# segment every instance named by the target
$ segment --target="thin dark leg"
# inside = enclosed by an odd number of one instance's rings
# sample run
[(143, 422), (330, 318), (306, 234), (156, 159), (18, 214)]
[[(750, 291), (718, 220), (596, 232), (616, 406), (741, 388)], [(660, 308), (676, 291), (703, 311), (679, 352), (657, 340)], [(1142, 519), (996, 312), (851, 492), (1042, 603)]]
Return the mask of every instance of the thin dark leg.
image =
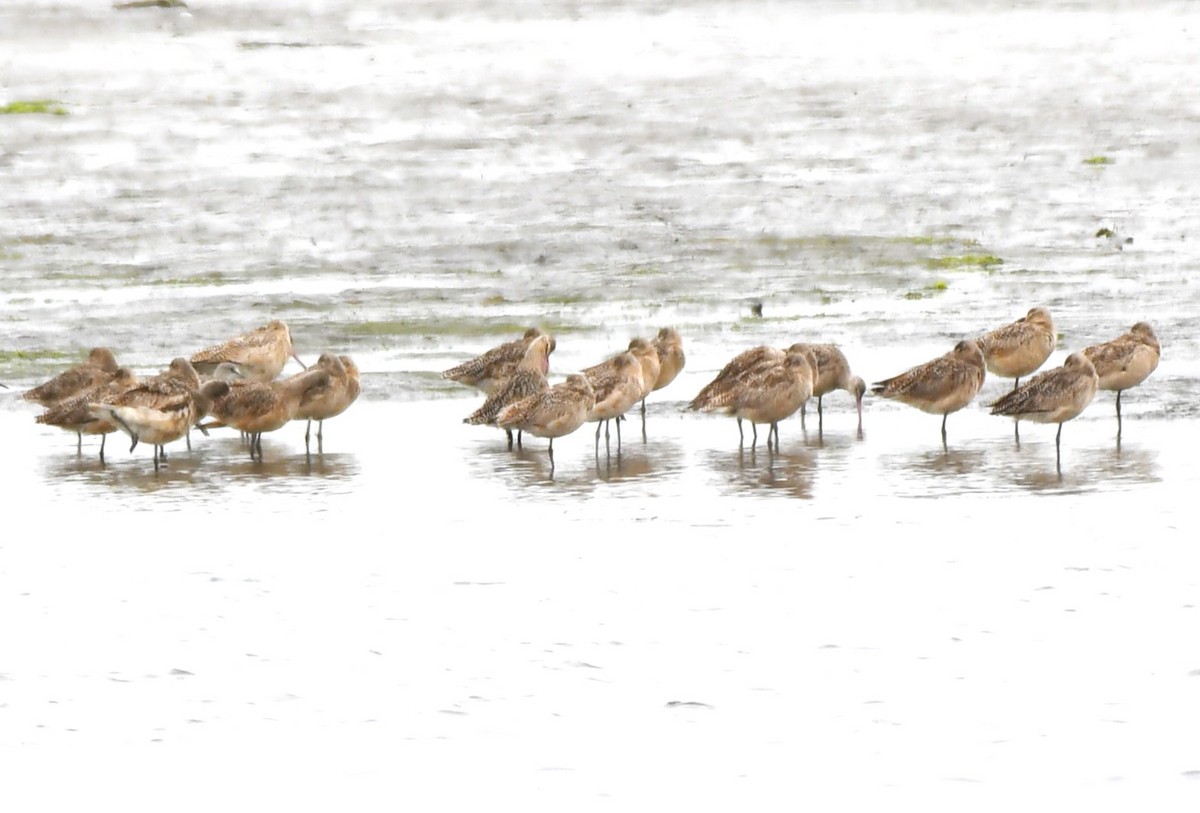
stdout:
[(82, 442), (82, 433), (77, 431), (77, 454), (81, 454)]
[(190, 427), (185, 431), (186, 445), (188, 452), (192, 450), (190, 439)]
[(510, 429), (505, 429), (505, 431), (507, 442), (507, 448), (510, 452), (513, 449), (514, 441), (512, 433)]
[[(306, 421), (306, 431), (304, 436), (306, 447), (306, 455), (310, 452), (310, 441), (311, 419)], [(511, 438), (510, 440), (510, 449), (511, 447)]]
[(818, 416), (819, 424), (818, 429), (819, 435), (823, 434), (823, 403), (822, 405), (823, 396), (818, 396)]
[(801, 405), (802, 430), (806, 430), (806, 403)]
[(946, 425), (946, 421), (948, 417), (948, 413), (943, 415), (943, 421), (941, 427), (941, 435), (943, 440), (943, 444), (946, 445), (947, 437)]
[(739, 416), (736, 420), (739, 431), (739, 448), (743, 446), (744, 442), (744, 436), (742, 426), (742, 420)]
[(1019, 377), (1018, 377), (1014, 379), (1014, 384), (1013, 391), (1015, 392), (1019, 387)]
[(616, 422), (616, 432), (618, 440), (618, 452), (621, 448), (621, 430), (620, 428), (621, 424), (621, 420), (619, 417)]
[(256, 436), (255, 446), (256, 446), (258, 456), (258, 460), (261, 462), (263, 459), (263, 453), (261, 443), (261, 438), (262, 434), (260, 431)]
[(1061, 477), (1061, 461), (1060, 442), (1063, 423), (1060, 423), (1056, 436), (1056, 470)]
[(101, 434), (102, 439), (99, 457), (102, 463), (104, 461), (104, 453), (107, 434)]
[(522, 439), (523, 435), (522, 430), (518, 430), (517, 437), (517, 447), (522, 449)]
[(756, 424), (753, 422), (751, 422), (753, 437), (751, 448), (753, 449), (756, 448), (757, 439), (757, 435)]

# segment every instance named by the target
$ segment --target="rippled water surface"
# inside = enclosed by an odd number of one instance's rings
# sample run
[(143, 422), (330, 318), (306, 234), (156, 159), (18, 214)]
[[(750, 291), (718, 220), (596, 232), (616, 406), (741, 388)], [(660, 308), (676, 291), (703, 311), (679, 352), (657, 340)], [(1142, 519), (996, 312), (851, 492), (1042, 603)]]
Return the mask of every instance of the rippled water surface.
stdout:
[[(708, 3), (207, 2), (123, 11), (81, 0), (15, 0), (0, 7), (0, 103), (46, 99), (57, 114), (0, 114), (0, 369), (6, 528), (0, 548), (0, 740), (20, 810), (56, 809), (118, 794), (133, 809), (245, 806), (454, 809), (508, 798), (526, 808), (853, 809), (901, 800), (939, 809), (1194, 809), (1199, 772), (1195, 472), (1200, 178), (1200, 12), (1190, 4)], [(1064, 428), (1059, 468), (1052, 427), (1022, 424), (1021, 442), (983, 407), (1011, 385), (990, 378), (976, 404), (950, 417), (945, 448), (936, 417), (867, 397), (862, 438), (846, 394), (827, 398), (823, 429), (786, 420), (779, 454), (739, 446), (734, 422), (681, 409), (735, 352), (761, 343), (836, 341), (868, 382), (888, 377), (1037, 305), (1050, 307), (1061, 338), (1050, 363), (1148, 319), (1163, 342), (1163, 361), (1148, 382), (1124, 395), (1121, 445), (1110, 392)], [(95, 443), (37, 425), (19, 394), (104, 344), (141, 374), (274, 318), (284, 318), (306, 363), (327, 349), (354, 356), (363, 372), (363, 399), (325, 427), (324, 453), (306, 455), (299, 424), (266, 437), (260, 464), (228, 433), (174, 445), (162, 472), (115, 435), (101, 464)], [(498, 432), (460, 424), (480, 400), (438, 373), (538, 323), (557, 334), (551, 376), (585, 367), (668, 324), (685, 336), (686, 371), (650, 400), (645, 440), (637, 418), (598, 448), (589, 427), (556, 442), (553, 471), (541, 439), (510, 453)], [(1132, 243), (1097, 238), (1107, 226)]]

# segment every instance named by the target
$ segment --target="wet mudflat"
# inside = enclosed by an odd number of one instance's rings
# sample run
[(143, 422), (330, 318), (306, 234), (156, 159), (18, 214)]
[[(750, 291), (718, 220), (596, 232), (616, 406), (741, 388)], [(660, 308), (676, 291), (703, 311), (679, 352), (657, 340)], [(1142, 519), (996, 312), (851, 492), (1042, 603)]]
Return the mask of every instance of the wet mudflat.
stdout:
[[(326, 350), (353, 355), (365, 375), (361, 402), (326, 425), (324, 453), (305, 455), (301, 424), (267, 436), (257, 464), (230, 432), (171, 446), (163, 472), (116, 435), (101, 466), (96, 443), (33, 424), (35, 409), (0, 389), (7, 531), (0, 541), (0, 745), (22, 810), (120, 796), (128, 807), (297, 806), (457, 808), (510, 797), (531, 808), (858, 806), (909, 799), (937, 809), (1040, 807), (1193, 809), (1197, 786), (1195, 467), (1198, 296), (1195, 287), (1199, 93), (1192, 78), (1200, 19), (1188, 5), (960, 9), (935, 2), (858, 12), (842, 6), (426, 3), (403, 6), (205, 3), (188, 9), (117, 12), (83, 3), (19, 2), (0, 10), (0, 101), (54, 99), (66, 113), (0, 115), (0, 380), (20, 391), (104, 344), (142, 373), (275, 317), (286, 319), (305, 362)], [(1123, 397), (1124, 433), (1119, 448), (1111, 392), (1064, 428), (1060, 472), (1051, 427), (1022, 424), (1021, 442), (982, 406), (1011, 385), (989, 378), (977, 403), (950, 418), (943, 448), (936, 417), (868, 398), (862, 439), (846, 395), (827, 398), (824, 433), (784, 421), (779, 454), (739, 446), (733, 420), (682, 413), (682, 406), (735, 352), (757, 344), (836, 340), (867, 381), (881, 380), (1036, 305), (1051, 308), (1061, 340), (1047, 367), (1144, 319), (1155, 324), (1165, 355), (1153, 377)], [(460, 424), (479, 400), (436, 374), (534, 323), (558, 334), (551, 377), (582, 368), (669, 323), (683, 333), (689, 367), (651, 400), (645, 443), (636, 418), (596, 453), (590, 426), (557, 442), (553, 473), (540, 439), (509, 453), (499, 432)], [(1103, 225), (1135, 238), (1122, 246), (1094, 235)]]

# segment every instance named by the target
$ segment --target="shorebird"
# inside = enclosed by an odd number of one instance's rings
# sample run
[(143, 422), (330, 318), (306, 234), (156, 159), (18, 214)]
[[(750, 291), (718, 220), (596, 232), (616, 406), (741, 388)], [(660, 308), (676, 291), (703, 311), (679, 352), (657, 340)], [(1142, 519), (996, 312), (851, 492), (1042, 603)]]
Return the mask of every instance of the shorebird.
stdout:
[(724, 391), (735, 387), (743, 379), (768, 366), (782, 362), (786, 356), (785, 352), (777, 348), (763, 345), (751, 348), (738, 354), (720, 370), (713, 380), (703, 387), (687, 406), (688, 410), (704, 410), (708, 404), (713, 403), (722, 398)]
[[(1043, 307), (1034, 307), (1023, 317), (1011, 323), (987, 332), (976, 339), (983, 353), (988, 372), (1000, 377), (1014, 377), (1014, 392), (1019, 386), (1021, 377), (1033, 373), (1047, 360), (1058, 342), (1050, 311)], [(1019, 443), (1019, 421), (1014, 421), (1014, 434)]]
[(660, 390), (672, 382), (684, 368), (686, 360), (683, 348), (682, 336), (674, 327), (664, 327), (659, 330), (656, 338), (653, 343), (658, 354), (660, 365), (660, 371), (652, 391)]
[(632, 352), (625, 351), (602, 363), (585, 369), (581, 371), (593, 388), (595, 401), (586, 421), (597, 423), (595, 442), (597, 455), (601, 426), (604, 426), (606, 445), (609, 437), (608, 426), (610, 421), (617, 418), (618, 451), (621, 446), (620, 418), (642, 398), (645, 390), (641, 363)]
[(1056, 456), (1059, 460), (1062, 424), (1078, 416), (1091, 402), (1097, 389), (1099, 380), (1095, 367), (1085, 354), (1076, 352), (1070, 355), (1062, 366), (1036, 375), (1022, 386), (1008, 393), (992, 404), (991, 414), (1042, 423), (1057, 423), (1059, 427), (1056, 436)]
[(1142, 383), (1158, 367), (1161, 351), (1159, 342), (1151, 326), (1145, 321), (1134, 324), (1128, 333), (1108, 342), (1086, 348), (1083, 352), (1094, 365), (1099, 379), (1098, 389), (1116, 392), (1116, 412), (1118, 420), (1118, 443), (1121, 436), (1121, 392)]
[(117, 425), (111, 421), (94, 417), (89, 409), (89, 403), (109, 400), (138, 384), (136, 376), (127, 368), (118, 368), (114, 377), (105, 383), (98, 384), (73, 397), (49, 407), (44, 413), (36, 417), (36, 423), (54, 426), (76, 433), (78, 438), (77, 451), (81, 451), (81, 434), (100, 435), (102, 439), (99, 456), (103, 462), (107, 434), (117, 431)]
[[(159, 409), (168, 401), (182, 395), (192, 393), (198, 390), (201, 384), (200, 378), (193, 366), (187, 359), (179, 357), (172, 360), (166, 370), (123, 391), (111, 403), (116, 406), (143, 407)], [(190, 431), (187, 435), (187, 448), (191, 450)]]
[(946, 443), (946, 419), (950, 413), (960, 410), (972, 401), (981, 388), (986, 372), (984, 357), (976, 341), (962, 340), (949, 353), (911, 369), (899, 375), (873, 384), (872, 394), (906, 403), (928, 413), (943, 415), (941, 432), (944, 446)]
[(646, 408), (646, 398), (656, 387), (657, 381), (661, 374), (661, 361), (656, 346), (651, 341), (640, 338), (633, 338), (626, 349), (636, 357), (641, 365), (642, 375), (642, 393), (640, 401), (643, 441), (646, 440), (645, 426)]
[(547, 355), (553, 352), (556, 346), (555, 339), (540, 328), (529, 328), (521, 339), (508, 342), (493, 348), (478, 357), (442, 372), (442, 377), (479, 389), (486, 395), (490, 395), (513, 375), (531, 343), (540, 336), (549, 336), (549, 347)]
[(775, 451), (779, 448), (778, 422), (792, 415), (803, 406), (812, 395), (818, 366), (815, 356), (810, 347), (797, 343), (784, 351), (763, 347), (744, 352), (729, 363), (718, 375), (689, 405), (689, 409), (709, 412), (719, 410), (736, 418), (739, 431), (739, 445), (745, 442), (742, 426), (743, 418), (751, 423), (753, 435), (752, 450), (757, 444), (757, 424), (766, 423), (770, 425), (767, 441), (770, 450), (772, 434), (775, 439)]
[(294, 350), (288, 326), (281, 320), (276, 319), (248, 333), (195, 353), (189, 360), (200, 374), (210, 374), (222, 361), (235, 363), (246, 378), (262, 382), (270, 381), (277, 377), (284, 367), (289, 357), (294, 358), (301, 367), (306, 367)]
[[(862, 436), (862, 401), (866, 388), (865, 380), (853, 374), (845, 356), (835, 344), (814, 344), (809, 346), (816, 360), (817, 374), (812, 395), (816, 397), (818, 402), (818, 432), (823, 432), (823, 396), (835, 390), (843, 390), (854, 396), (858, 417), (858, 436)], [(805, 417), (806, 405), (801, 407), (802, 424)]]
[(323, 421), (341, 414), (357, 399), (360, 389), (356, 366), (353, 377), (341, 358), (331, 353), (323, 353), (313, 367), (324, 370), (330, 374), (330, 385), (326, 388), (315, 388), (306, 392), (301, 401), (294, 419), (307, 421), (305, 434), (306, 454), (309, 450), (311, 423), (314, 419), (318, 421), (318, 451), (323, 453)]
[(553, 440), (573, 432), (586, 422), (595, 402), (595, 393), (586, 376), (579, 374), (570, 374), (565, 381), (539, 393), (524, 398), (501, 409), (496, 418), (496, 425), (508, 431), (515, 430), (528, 432), (535, 436), (549, 439), (549, 454), (552, 471), (554, 465)]
[(999, 377), (1014, 377), (1014, 391), (1019, 386), (1020, 378), (1036, 371), (1046, 360), (1054, 350), (1057, 340), (1053, 321), (1049, 310), (1043, 307), (1034, 307), (1023, 317), (1011, 323), (987, 332), (976, 339), (984, 358), (988, 372)]
[(21, 397), (47, 407), (68, 399), (92, 387), (109, 381), (117, 374), (118, 366), (114, 355), (110, 349), (99, 347), (91, 350), (87, 359), (83, 362), (69, 369), (40, 385), (23, 393)]
[(251, 459), (262, 460), (261, 434), (279, 429), (293, 419), (305, 394), (311, 390), (330, 386), (330, 374), (322, 369), (314, 369), (285, 380), (267, 383), (252, 381), (231, 386), (227, 394), (215, 400), (210, 411), (213, 421), (203, 427), (229, 426), (249, 435)]
[[(495, 425), (496, 415), (506, 406), (528, 396), (533, 395), (548, 388), (546, 376), (549, 369), (548, 357), (553, 344), (552, 338), (545, 333), (536, 337), (530, 342), (512, 375), (501, 384), (495, 387), (482, 406), (462, 421), (469, 425)], [(511, 430), (505, 429), (509, 449), (513, 448), (513, 439)], [(522, 435), (518, 430), (518, 445)]]
[(227, 394), (231, 388), (227, 382), (212, 380), (195, 389), (158, 397), (154, 406), (136, 405), (119, 405), (111, 403), (91, 403), (87, 407), (95, 418), (113, 423), (132, 437), (131, 453), (142, 440), (154, 446), (154, 467), (157, 472), (166, 458), (165, 445), (184, 437), (192, 425), (201, 419), (212, 406), (213, 400)]

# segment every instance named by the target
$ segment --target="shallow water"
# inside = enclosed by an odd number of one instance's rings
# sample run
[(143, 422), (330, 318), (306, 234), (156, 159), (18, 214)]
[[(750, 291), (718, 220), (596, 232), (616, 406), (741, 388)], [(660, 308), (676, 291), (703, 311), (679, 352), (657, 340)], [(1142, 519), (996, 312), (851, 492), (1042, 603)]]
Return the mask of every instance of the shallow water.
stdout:
[[(1198, 305), (1191, 213), (1197, 210), (1200, 12), (1186, 4), (980, 6), (697, 3), (196, 3), (192, 9), (120, 12), (73, 0), (18, 0), (0, 7), (0, 100), (59, 99), (67, 116), (0, 115), (0, 382), (7, 524), (0, 551), (0, 687), (0, 742), (21, 809), (49, 809), (118, 792), (128, 806), (209, 807), (235, 799), (296, 806), (460, 808), (506, 795), (531, 808), (858, 806), (914, 799), (936, 809), (1056, 807), (1194, 809), (1197, 641), (1194, 440)], [(1064, 428), (1060, 471), (1051, 427), (1022, 424), (1021, 443), (982, 407), (1010, 385), (990, 378), (976, 405), (950, 417), (944, 449), (936, 417), (868, 398), (861, 440), (845, 394), (826, 400), (824, 432), (784, 422), (780, 454), (739, 446), (734, 422), (680, 410), (733, 354), (754, 344), (836, 340), (868, 382), (892, 375), (1036, 304), (1050, 307), (1062, 339), (1048, 365), (1147, 318), (1163, 340), (1164, 359), (1149, 381), (1124, 396), (1121, 446), (1109, 392)], [(143, 373), (275, 317), (286, 319), (305, 362), (327, 349), (352, 355), (364, 372), (364, 399), (326, 426), (324, 454), (305, 455), (299, 424), (266, 438), (261, 464), (227, 433), (172, 447), (163, 472), (114, 435), (101, 466), (95, 442), (39, 426), (16, 395), (103, 344)], [(509, 453), (498, 432), (459, 423), (479, 400), (437, 374), (533, 323), (557, 333), (552, 372), (576, 370), (669, 323), (684, 333), (689, 367), (651, 401), (645, 443), (636, 420), (597, 453), (590, 427), (556, 442), (553, 472), (541, 439)], [(1103, 225), (1135, 238), (1122, 251), (1094, 236)], [(195, 764), (220, 781), (198, 788)]]

